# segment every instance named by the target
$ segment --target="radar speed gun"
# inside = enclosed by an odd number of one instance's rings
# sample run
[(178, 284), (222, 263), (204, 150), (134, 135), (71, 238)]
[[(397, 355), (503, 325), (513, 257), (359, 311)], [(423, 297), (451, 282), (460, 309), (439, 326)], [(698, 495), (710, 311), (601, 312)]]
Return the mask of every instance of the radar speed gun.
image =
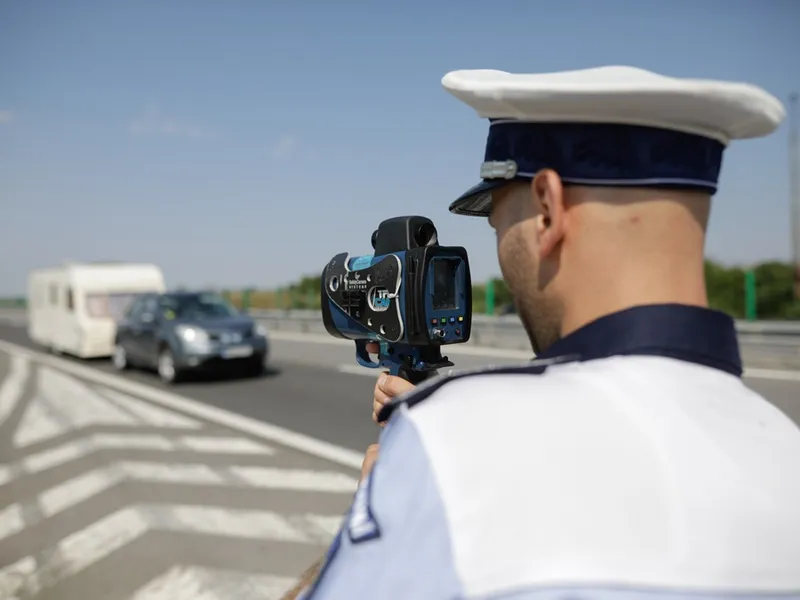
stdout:
[[(467, 252), (463, 247), (439, 246), (437, 230), (431, 220), (420, 216), (395, 217), (384, 221), (372, 235), (373, 255), (352, 257), (347, 253), (336, 254), (323, 269), (321, 280), (321, 306), (324, 325), (332, 336), (355, 341), (357, 363), (370, 368), (386, 368), (389, 372), (416, 384), (436, 374), (438, 369), (454, 365), (441, 352), (441, 346), (466, 342), (470, 338), (472, 301), (471, 282)], [(378, 342), (380, 350), (377, 361), (372, 361), (366, 348), (369, 342)]]

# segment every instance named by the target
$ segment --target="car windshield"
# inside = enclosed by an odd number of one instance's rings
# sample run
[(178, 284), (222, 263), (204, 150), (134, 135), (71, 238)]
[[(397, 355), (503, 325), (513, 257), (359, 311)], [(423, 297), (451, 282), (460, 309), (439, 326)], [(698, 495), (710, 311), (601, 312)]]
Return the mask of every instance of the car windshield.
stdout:
[(109, 318), (117, 322), (121, 321), (135, 298), (141, 294), (137, 293), (91, 293), (86, 295), (85, 299), (86, 303), (86, 310), (89, 316), (93, 318)]
[(166, 295), (162, 297), (159, 304), (164, 314), (171, 319), (177, 318), (182, 319), (201, 319), (232, 316), (237, 314), (235, 309), (220, 296), (215, 294), (178, 294), (174, 295)]

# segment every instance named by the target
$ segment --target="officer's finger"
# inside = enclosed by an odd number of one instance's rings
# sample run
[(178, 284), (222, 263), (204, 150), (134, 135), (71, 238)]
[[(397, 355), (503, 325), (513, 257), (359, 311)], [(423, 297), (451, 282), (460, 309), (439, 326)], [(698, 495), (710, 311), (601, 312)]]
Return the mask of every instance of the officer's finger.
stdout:
[(377, 423), (382, 427), (386, 424), (378, 421), (378, 415), (383, 405), (387, 403), (390, 399), (390, 398), (378, 390), (376, 389), (373, 401), (372, 409), (373, 409), (372, 417), (373, 421)]
[(383, 427), (384, 423), (378, 423), (378, 415), (382, 407), (392, 399), (414, 388), (415, 386), (402, 378), (383, 373), (379, 378), (375, 385), (373, 399), (373, 410), (372, 419)]
[(379, 343), (375, 342), (370, 342), (366, 344), (366, 351), (371, 354), (378, 354), (380, 350), (380, 346)]
[(379, 391), (390, 398), (394, 398), (412, 390), (415, 386), (403, 378), (383, 373), (378, 379), (376, 386), (376, 391)]

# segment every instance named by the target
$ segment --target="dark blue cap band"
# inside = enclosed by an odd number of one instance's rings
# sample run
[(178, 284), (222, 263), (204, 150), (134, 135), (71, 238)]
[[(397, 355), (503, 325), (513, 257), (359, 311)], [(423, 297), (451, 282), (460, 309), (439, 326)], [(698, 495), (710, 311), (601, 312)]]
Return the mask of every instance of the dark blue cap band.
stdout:
[[(725, 146), (721, 142), (707, 137), (671, 130), (635, 125), (564, 123), (531, 123), (498, 119), (492, 121), (486, 145), (485, 161), (515, 161), (518, 169), (514, 179), (530, 179), (540, 170), (547, 168), (555, 170), (565, 183), (595, 186), (676, 187), (699, 190), (715, 194)], [(490, 191), (506, 183), (508, 179), (485, 179), (483, 183), (471, 189), (452, 204), (450, 210), (456, 213), (486, 216), (490, 209)]]

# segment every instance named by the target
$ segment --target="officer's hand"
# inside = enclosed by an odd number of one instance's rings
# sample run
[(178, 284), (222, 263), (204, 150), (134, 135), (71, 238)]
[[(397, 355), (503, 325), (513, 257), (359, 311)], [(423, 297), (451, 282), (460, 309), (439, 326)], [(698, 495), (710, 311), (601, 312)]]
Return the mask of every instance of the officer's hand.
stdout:
[[(380, 375), (374, 389), (373, 406), (373, 410), (372, 419), (377, 423), (378, 414), (383, 406), (392, 399), (405, 393), (413, 389), (415, 386), (406, 380), (399, 377), (390, 375), (385, 372)], [(377, 354), (379, 351), (379, 344), (374, 342), (367, 344), (367, 351), (372, 354)], [(382, 426), (386, 425), (383, 423), (378, 423)]]

